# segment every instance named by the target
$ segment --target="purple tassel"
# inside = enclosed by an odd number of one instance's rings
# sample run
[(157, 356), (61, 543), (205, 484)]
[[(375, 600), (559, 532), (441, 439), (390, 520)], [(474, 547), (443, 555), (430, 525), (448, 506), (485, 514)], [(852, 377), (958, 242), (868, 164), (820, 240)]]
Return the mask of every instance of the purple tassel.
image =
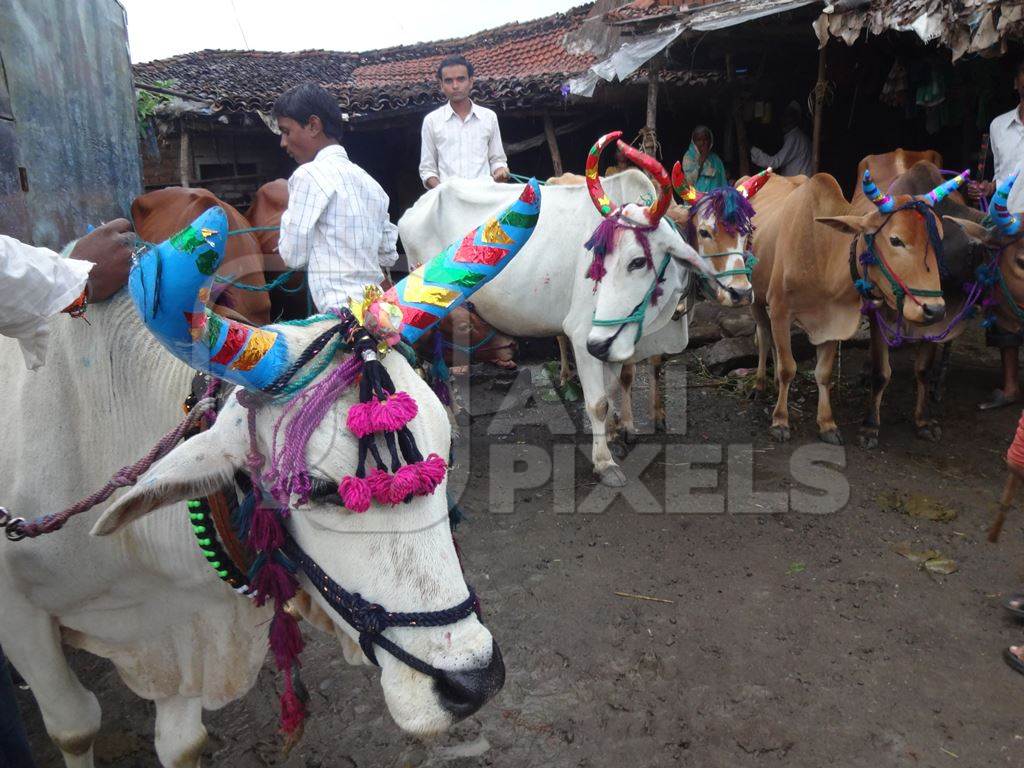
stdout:
[(253, 588), (255, 592), (255, 601), (258, 606), (264, 605), (269, 598), (282, 605), (296, 594), (297, 585), (295, 579), (284, 567), (272, 559), (268, 559), (253, 578)]
[(252, 515), (248, 543), (256, 550), (262, 552), (276, 549), (283, 545), (284, 541), (283, 531), (275, 510), (261, 503), (257, 503)]
[(283, 671), (289, 670), (297, 662), (297, 658), (302, 651), (304, 646), (302, 635), (297, 620), (287, 612), (283, 610), (275, 613), (271, 623), (269, 635), (269, 644), (274, 656), (278, 670)]

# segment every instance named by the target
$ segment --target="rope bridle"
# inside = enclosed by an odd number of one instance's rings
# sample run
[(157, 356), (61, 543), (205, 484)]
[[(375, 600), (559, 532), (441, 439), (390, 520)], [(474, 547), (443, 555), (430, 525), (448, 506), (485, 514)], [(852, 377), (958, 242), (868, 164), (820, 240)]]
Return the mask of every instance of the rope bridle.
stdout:
[[(862, 299), (861, 312), (876, 319), (888, 346), (895, 347), (907, 340), (902, 331), (905, 327), (904, 306), (907, 298), (920, 307), (924, 306), (920, 298), (941, 298), (944, 291), (912, 288), (888, 263), (883, 255), (876, 247), (876, 238), (888, 224), (896, 213), (906, 210), (914, 210), (924, 218), (929, 240), (929, 247), (934, 251), (940, 274), (946, 272), (942, 259), (942, 242), (938, 232), (936, 215), (929, 205), (921, 200), (911, 200), (890, 211), (879, 227), (873, 232), (854, 235), (849, 252), (849, 265), (852, 283)], [(884, 295), (874, 293), (877, 284), (869, 278), (869, 268), (873, 266), (877, 267), (889, 284), (890, 289), (896, 301), (897, 322), (895, 327), (891, 327), (880, 315), (880, 305), (886, 301)], [(920, 340), (941, 341), (951, 330), (953, 325), (965, 316), (967, 308), (965, 304), (965, 308), (942, 334), (934, 338), (923, 338)], [(866, 248), (857, 256), (857, 246), (862, 237)]]

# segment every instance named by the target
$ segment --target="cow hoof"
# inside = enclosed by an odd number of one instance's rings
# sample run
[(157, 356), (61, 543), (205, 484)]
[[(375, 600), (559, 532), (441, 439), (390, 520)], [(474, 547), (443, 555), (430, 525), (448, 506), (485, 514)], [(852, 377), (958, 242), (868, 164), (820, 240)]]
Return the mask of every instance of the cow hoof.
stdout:
[(878, 436), (877, 432), (870, 432), (862, 431), (858, 437), (858, 441), (861, 447), (866, 450), (875, 450), (878, 446)]
[(655, 419), (654, 426), (654, 430), (656, 434), (667, 434), (667, 420), (663, 418)]
[(819, 438), (824, 442), (828, 444), (841, 446), (844, 445), (844, 440), (841, 432), (836, 428), (819, 433)]
[(936, 423), (931, 423), (922, 425), (917, 428), (917, 434), (919, 438), (932, 442), (937, 442), (941, 440), (941, 427)]
[(752, 389), (748, 395), (748, 399), (755, 403), (759, 403), (764, 400), (765, 390), (762, 388), (756, 388)]
[(637, 432), (631, 429), (624, 429), (622, 433), (622, 439), (626, 446), (635, 446), (639, 441), (639, 436)]
[(609, 450), (614, 458), (617, 460), (623, 460), (628, 455), (629, 449), (627, 445), (619, 442), (609, 443)]
[(769, 433), (772, 438), (778, 442), (785, 442), (789, 441), (791, 434), (788, 426), (778, 425), (774, 425), (769, 429)]
[(611, 465), (599, 473), (600, 480), (603, 485), (616, 488), (624, 487), (627, 483), (627, 478), (623, 470), (619, 466)]

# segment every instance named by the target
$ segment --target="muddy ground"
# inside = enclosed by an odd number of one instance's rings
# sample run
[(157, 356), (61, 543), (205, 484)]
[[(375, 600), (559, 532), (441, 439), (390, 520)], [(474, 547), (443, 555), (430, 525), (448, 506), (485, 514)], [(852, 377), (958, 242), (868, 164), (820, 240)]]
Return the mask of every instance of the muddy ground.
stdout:
[[(682, 502), (673, 492), (664, 513), (666, 473), (674, 484), (687, 476), (678, 448), (658, 451), (639, 478), (654, 498), (636, 498), (643, 515), (620, 497), (601, 512), (586, 456), (570, 446), (589, 437), (555, 436), (536, 424), (488, 436), (489, 417), (473, 421), (468, 487), (462, 501), (470, 516), (459, 530), (468, 576), (482, 597), (486, 621), (503, 649), (509, 679), (496, 699), (438, 743), (424, 744), (403, 735), (388, 717), (374, 670), (346, 668), (336, 645), (309, 632), (303, 670), (315, 707), (302, 744), (284, 761), (277, 742), (275, 679), (268, 666), (247, 698), (205, 718), (212, 737), (204, 764), (220, 766), (692, 766), (702, 768), (778, 765), (881, 768), (887, 766), (1019, 766), (1024, 764), (1024, 678), (1004, 666), (1001, 648), (1024, 639), (1020, 626), (998, 606), (1004, 594), (1022, 584), (1024, 514), (1012, 517), (999, 546), (985, 542), (985, 531), (1003, 480), (1002, 458), (1020, 412), (1014, 408), (980, 414), (975, 407), (998, 381), (996, 360), (974, 334), (956, 349), (941, 412), (944, 435), (938, 444), (917, 439), (912, 424), (911, 354), (898, 353), (879, 449), (869, 453), (855, 445), (864, 397), (857, 381), (865, 351), (844, 349), (836, 412), (847, 440), (846, 467), (831, 477), (849, 485), (849, 503), (832, 515), (760, 512), (758, 499), (739, 499), (732, 514), (679, 514)], [(723, 445), (718, 471), (718, 493), (725, 495), (731, 473), (742, 490), (742, 463), (728, 463), (729, 446), (751, 445), (756, 490), (781, 491), (791, 486), (790, 457), (799, 445), (816, 445), (813, 382), (804, 376), (797, 386), (793, 442), (781, 447), (767, 439), (765, 406), (751, 403), (736, 386), (719, 386), (692, 371), (689, 380), (685, 434), (643, 438), (640, 445)], [(155, 765), (152, 705), (130, 695), (108, 663), (77, 653), (73, 664), (103, 705), (103, 727), (96, 750), (99, 765), (126, 768)], [(564, 445), (576, 476), (517, 493), (513, 512), (497, 514), (512, 467), (487, 466), (492, 444), (508, 453)], [(878, 497), (893, 490), (946, 505), (957, 516), (946, 522), (910, 517)], [(20, 697), (41, 766), (61, 765), (29, 694)], [(935, 574), (894, 551), (901, 543), (914, 551), (933, 549), (958, 567), (952, 575)], [(581, 512), (564, 514), (567, 487)], [(714, 509), (712, 499), (696, 499), (687, 510)], [(658, 598), (662, 602), (619, 596), (615, 592)]]

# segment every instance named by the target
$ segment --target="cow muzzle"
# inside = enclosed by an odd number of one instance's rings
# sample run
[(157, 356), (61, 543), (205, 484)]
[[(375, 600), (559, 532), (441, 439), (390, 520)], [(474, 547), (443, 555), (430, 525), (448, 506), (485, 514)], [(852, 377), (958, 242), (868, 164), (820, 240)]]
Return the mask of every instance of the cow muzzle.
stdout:
[(491, 657), (487, 666), (482, 668), (447, 672), (440, 678), (435, 680), (434, 687), (442, 708), (452, 715), (453, 721), (457, 722), (475, 713), (495, 694), (503, 687), (505, 679), (505, 668), (499, 646), (492, 641)]

